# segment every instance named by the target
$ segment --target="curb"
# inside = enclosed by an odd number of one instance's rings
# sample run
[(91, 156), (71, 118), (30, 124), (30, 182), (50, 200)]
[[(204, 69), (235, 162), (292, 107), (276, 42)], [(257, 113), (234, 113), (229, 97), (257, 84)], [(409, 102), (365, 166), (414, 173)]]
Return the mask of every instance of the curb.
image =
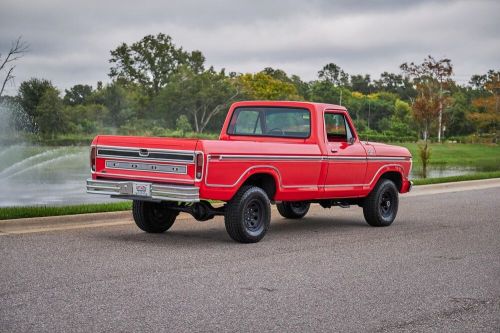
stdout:
[[(131, 211), (121, 211), (119, 212), (110, 212), (69, 215), (28, 218), (5, 220), (0, 220), (0, 235), (13, 234), (18, 234), (38, 232), (58, 230), (85, 228), (108, 226), (134, 224)], [(181, 213), (177, 219), (183, 221), (192, 217), (185, 213)]]
[(429, 195), (443, 193), (457, 192), (471, 190), (478, 190), (492, 188), (496, 187), (500, 187), (500, 178), (492, 178), (490, 179), (474, 180), (455, 182), (424, 185), (414, 186), (411, 192), (402, 195), (402, 197), (408, 197), (424, 195)]

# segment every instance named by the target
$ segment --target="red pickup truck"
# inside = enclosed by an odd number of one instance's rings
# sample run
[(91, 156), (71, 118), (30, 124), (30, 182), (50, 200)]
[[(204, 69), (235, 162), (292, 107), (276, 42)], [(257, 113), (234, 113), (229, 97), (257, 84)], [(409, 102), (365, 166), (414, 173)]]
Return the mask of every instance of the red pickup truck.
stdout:
[[(271, 215), (270, 203), (276, 204), (278, 212), (285, 218), (296, 219), (304, 217), (308, 211), (311, 203), (317, 203), (324, 207), (358, 205), (362, 207), (367, 223), (373, 226), (389, 226), (394, 220), (398, 210), (398, 193), (410, 192), (412, 184), (408, 178), (412, 165), (411, 153), (405, 148), (378, 143), (362, 142), (359, 138), (347, 111), (343, 106), (305, 102), (271, 101), (246, 101), (232, 104), (228, 113), (218, 140), (184, 139), (154, 137), (98, 136), (92, 141), (90, 161), (92, 178), (87, 180), (87, 193), (110, 195), (114, 198), (133, 199), (133, 217), (138, 227), (146, 232), (159, 233), (169, 229), (180, 212), (187, 212), (200, 221), (208, 220), (217, 215), (224, 215), (227, 233), (236, 241), (246, 243), (257, 242), (263, 238), (269, 228)], [(224, 206), (214, 207), (209, 200), (225, 201)]]

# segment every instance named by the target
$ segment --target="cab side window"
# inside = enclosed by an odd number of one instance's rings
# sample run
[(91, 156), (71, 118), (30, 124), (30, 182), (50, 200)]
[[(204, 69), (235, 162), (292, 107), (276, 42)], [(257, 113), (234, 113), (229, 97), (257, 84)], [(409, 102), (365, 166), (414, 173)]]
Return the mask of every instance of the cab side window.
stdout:
[(349, 142), (352, 137), (352, 132), (348, 123), (343, 114), (333, 113), (325, 113), (325, 126), (328, 142)]

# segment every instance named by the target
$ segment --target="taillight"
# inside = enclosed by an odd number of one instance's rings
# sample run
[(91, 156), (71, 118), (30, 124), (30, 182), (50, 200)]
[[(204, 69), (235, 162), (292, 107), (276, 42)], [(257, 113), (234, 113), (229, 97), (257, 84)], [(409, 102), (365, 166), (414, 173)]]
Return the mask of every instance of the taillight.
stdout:
[(96, 171), (96, 147), (92, 147), (90, 153), (90, 163), (91, 169), (92, 171)]
[(201, 153), (197, 153), (196, 156), (196, 168), (195, 166), (196, 174), (196, 180), (201, 180), (203, 172), (203, 162), (204, 164), (203, 154)]

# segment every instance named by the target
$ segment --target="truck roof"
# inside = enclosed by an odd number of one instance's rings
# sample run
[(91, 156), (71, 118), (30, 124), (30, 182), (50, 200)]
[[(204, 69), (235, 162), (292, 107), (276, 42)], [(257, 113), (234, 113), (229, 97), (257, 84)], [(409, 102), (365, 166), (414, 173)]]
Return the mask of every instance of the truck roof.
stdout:
[(275, 107), (304, 107), (313, 108), (319, 111), (322, 111), (326, 109), (331, 109), (347, 111), (345, 107), (339, 105), (323, 103), (319, 103), (304, 101), (279, 101), (259, 100), (254, 101), (242, 101), (233, 103), (232, 107), (234, 108), (238, 107), (249, 106), (261, 106), (266, 107), (264, 106)]

